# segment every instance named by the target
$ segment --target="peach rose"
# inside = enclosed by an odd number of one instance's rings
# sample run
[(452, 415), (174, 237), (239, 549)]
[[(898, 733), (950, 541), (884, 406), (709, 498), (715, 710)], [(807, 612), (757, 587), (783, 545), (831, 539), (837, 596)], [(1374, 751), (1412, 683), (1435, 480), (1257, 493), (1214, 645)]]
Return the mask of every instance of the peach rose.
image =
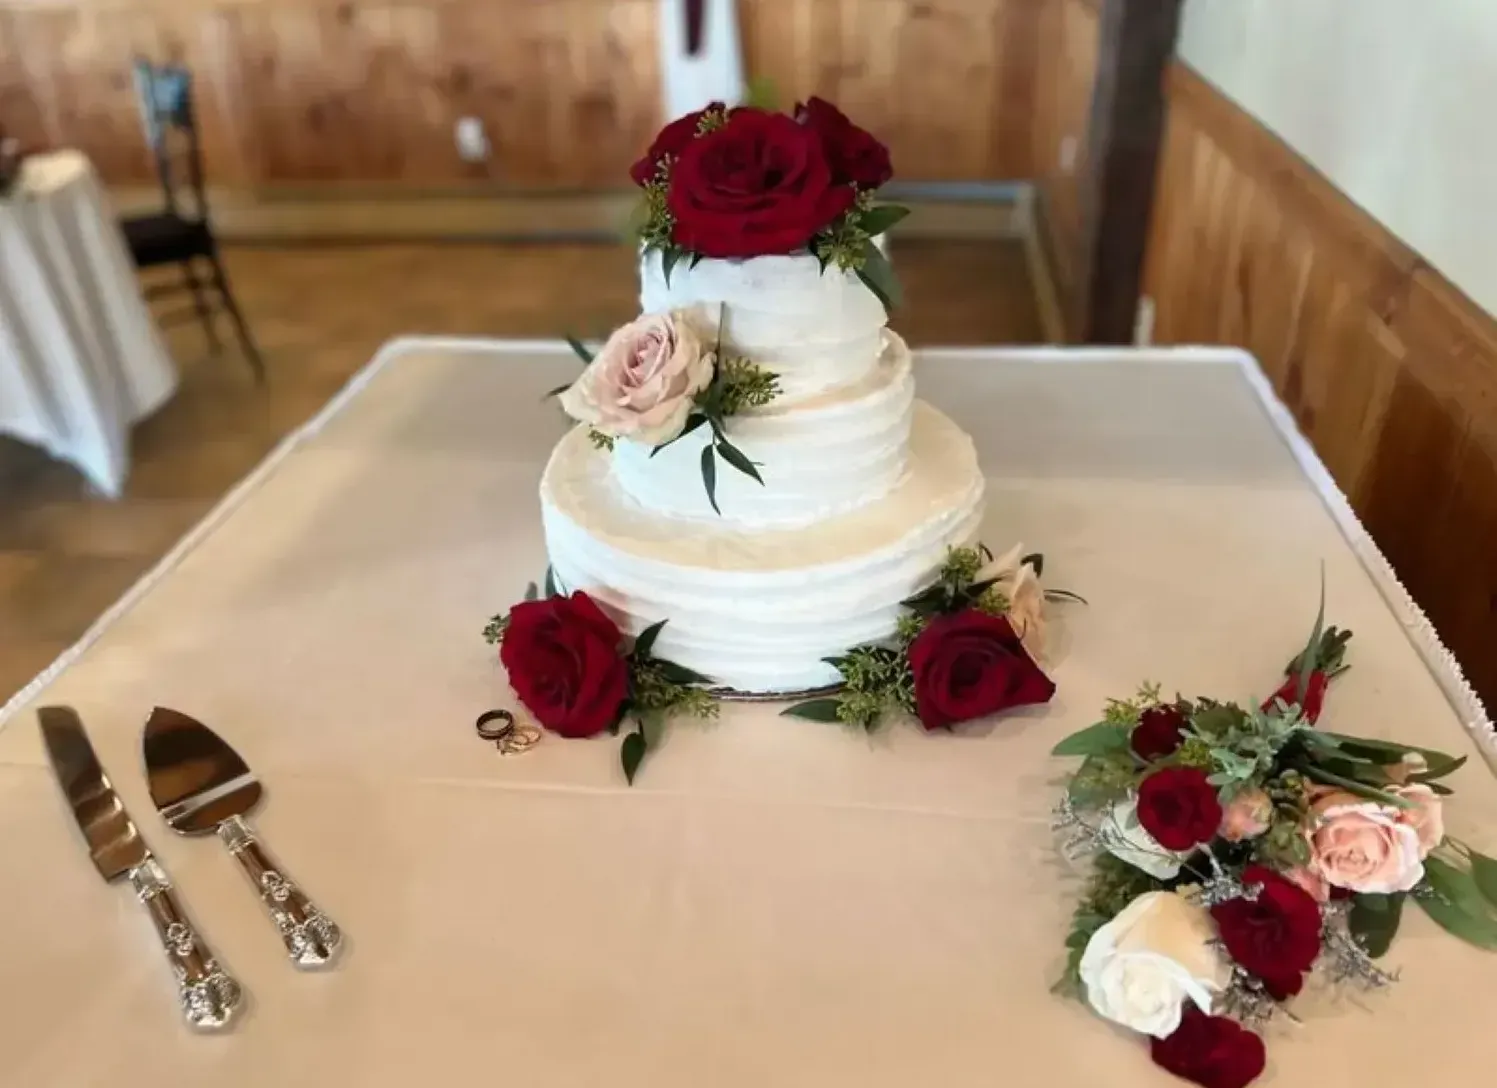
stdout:
[(1432, 788), (1424, 783), (1394, 787), (1390, 792), (1413, 804), (1414, 808), (1399, 810), (1400, 823), (1413, 829), (1418, 837), (1421, 859), (1427, 856), (1444, 839), (1442, 801)]
[(1238, 842), (1262, 835), (1268, 830), (1273, 811), (1272, 802), (1264, 790), (1253, 788), (1239, 793), (1225, 806), (1220, 831), (1221, 835), (1229, 841)]
[(1403, 819), (1404, 810), (1337, 790), (1319, 792), (1312, 803), (1307, 835), (1311, 857), (1309, 869), (1332, 886), (1353, 891), (1384, 894), (1410, 890), (1424, 877), (1423, 853), (1418, 831)]
[(656, 446), (679, 436), (692, 409), (695, 396), (712, 381), (715, 360), (683, 310), (660, 314), (647, 314), (614, 331), (578, 380), (560, 396), (563, 409), (574, 419), (608, 435)]
[(1024, 551), (1021, 543), (986, 565), (976, 576), (977, 581), (996, 579), (994, 588), (1003, 594), (1009, 603), (1008, 617), (1026, 650), (1037, 661), (1043, 661), (1046, 639), (1046, 626), (1044, 612), (1045, 600), (1040, 578), (1033, 567), (1021, 561)]

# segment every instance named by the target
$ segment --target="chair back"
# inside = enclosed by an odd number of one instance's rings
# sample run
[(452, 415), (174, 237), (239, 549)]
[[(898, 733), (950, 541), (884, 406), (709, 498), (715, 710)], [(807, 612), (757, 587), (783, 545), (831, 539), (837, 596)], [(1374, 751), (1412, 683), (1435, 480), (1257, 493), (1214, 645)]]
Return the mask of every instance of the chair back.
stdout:
[(185, 68), (173, 65), (159, 66), (138, 57), (134, 65), (135, 84), (147, 143), (154, 159), (167, 210), (184, 218), (204, 221), (208, 215), (201, 151), (193, 106), (191, 73)]

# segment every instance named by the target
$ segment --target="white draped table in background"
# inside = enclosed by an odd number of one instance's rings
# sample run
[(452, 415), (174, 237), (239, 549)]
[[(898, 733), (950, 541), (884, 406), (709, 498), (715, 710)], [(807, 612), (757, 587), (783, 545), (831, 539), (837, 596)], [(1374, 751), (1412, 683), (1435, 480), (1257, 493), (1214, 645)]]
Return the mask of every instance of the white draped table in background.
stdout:
[[(545, 568), (535, 484), (563, 422), (540, 394), (576, 372), (563, 345), (409, 341), (389, 347), (343, 398), (246, 483), (55, 671), (12, 705), (0, 739), (0, 1082), (29, 1088), (481, 1085), (758, 1088), (990, 1088), (994, 1085), (1167, 1088), (1144, 1045), (1051, 993), (1078, 880), (1057, 859), (1048, 824), (1060, 770), (1048, 748), (1148, 677), (1185, 692), (1247, 699), (1267, 692), (1312, 625), (1323, 562), (1329, 618), (1355, 631), (1349, 662), (1327, 705), (1326, 726), (1476, 754), (1490, 733), (1483, 714), (1245, 357), (1229, 352), (922, 352), (916, 369), (923, 393), (973, 433), (991, 479), (984, 539), (997, 550), (1017, 540), (1047, 553), (1046, 579), (1089, 599), (1058, 613), (1054, 703), (951, 736), (900, 725), (876, 736), (776, 716), (774, 706), (731, 705), (715, 726), (677, 725), (631, 789), (622, 785), (615, 739), (555, 740), (507, 759), (472, 734), (476, 714), (509, 698), (480, 628)], [(1391, 959), (1404, 979), (1387, 993), (1352, 1002), (1308, 992), (1297, 1005), (1304, 1024), (1270, 1029), (1268, 1088), (1485, 1083), (1497, 958), (1458, 944), (1411, 909)], [(152, 812), (140, 769), (140, 728), (158, 702), (197, 715), (231, 739), (268, 785), (260, 830), (349, 935), (350, 954), (328, 974), (296, 973), (237, 870), (214, 841), (177, 839)], [(33, 707), (53, 701), (78, 707), (115, 782), (212, 943), (254, 998), (249, 1016), (227, 1037), (192, 1037), (182, 1028), (156, 940), (128, 889), (100, 883), (43, 758)], [(1497, 784), (1478, 757), (1455, 776), (1449, 827), (1487, 850), (1497, 846)]]
[(177, 375), (144, 302), (123, 237), (93, 168), (79, 152), (65, 151), (28, 158), (14, 189), (0, 203), (0, 432), (37, 446), (77, 466), (102, 494), (118, 496), (128, 475), (129, 428), (164, 403), (176, 389)]

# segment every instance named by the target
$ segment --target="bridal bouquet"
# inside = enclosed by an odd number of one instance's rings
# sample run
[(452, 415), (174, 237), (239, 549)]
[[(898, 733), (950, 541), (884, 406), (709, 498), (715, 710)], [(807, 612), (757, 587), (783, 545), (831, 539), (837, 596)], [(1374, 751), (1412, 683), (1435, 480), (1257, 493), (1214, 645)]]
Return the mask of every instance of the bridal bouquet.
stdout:
[(1307, 647), (1287, 668), (1283, 686), (1261, 706), (1251, 707), (1204, 698), (1167, 700), (1151, 685), (1130, 700), (1109, 702), (1104, 720), (1059, 742), (1053, 754), (1082, 758), (1056, 811), (1067, 854), (1092, 858), (1089, 884), (1072, 920), (1067, 971), (1059, 988), (1081, 995), (1100, 1016), (1151, 1037), (1152, 1058), (1160, 1067), (1207, 1088), (1241, 1088), (1256, 1078), (1266, 1065), (1263, 1039), (1251, 1029), (1285, 1008), (1316, 970), (1335, 983), (1381, 988), (1397, 979), (1375, 963), (1390, 948), (1408, 900), (1455, 936), (1484, 949), (1497, 950), (1497, 862), (1445, 833), (1442, 804), (1452, 791), (1443, 782), (1466, 758), (1395, 742), (1342, 735), (1316, 727), (1329, 684), (1342, 669), (1350, 633), (1317, 623)]

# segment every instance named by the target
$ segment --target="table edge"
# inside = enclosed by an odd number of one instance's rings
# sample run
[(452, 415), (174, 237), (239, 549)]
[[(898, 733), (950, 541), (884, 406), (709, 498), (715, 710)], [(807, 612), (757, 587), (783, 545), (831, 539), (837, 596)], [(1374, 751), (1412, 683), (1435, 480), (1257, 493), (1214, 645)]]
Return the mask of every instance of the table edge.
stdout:
[[(1243, 374), (1261, 407), (1384, 600), (1403, 625), (1405, 636), (1490, 764), (1497, 770), (1497, 728), (1430, 620), (1406, 589), (1268, 379), (1255, 357), (1243, 349), (1218, 346), (1123, 347), (989, 346), (914, 348), (916, 359), (996, 358), (1059, 365), (1097, 362), (1125, 352), (1145, 352), (1157, 363), (1233, 365)], [(570, 353), (568, 345), (562, 340), (426, 336), (401, 336), (387, 341), (316, 414), (288, 434), (191, 529), (85, 631), (79, 639), (0, 708), (0, 729), (94, 644), (243, 504), (298, 447), (319, 433), (394, 360), (408, 353), (434, 350), (495, 350)]]

